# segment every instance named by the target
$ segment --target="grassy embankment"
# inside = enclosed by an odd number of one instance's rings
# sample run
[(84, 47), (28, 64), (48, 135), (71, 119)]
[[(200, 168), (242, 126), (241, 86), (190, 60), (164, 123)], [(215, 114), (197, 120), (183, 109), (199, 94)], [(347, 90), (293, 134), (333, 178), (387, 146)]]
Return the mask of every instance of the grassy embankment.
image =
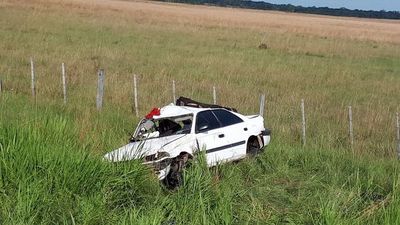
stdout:
[[(198, 20), (194, 17), (169, 17), (167, 13), (152, 12), (152, 4), (141, 12), (130, 8), (104, 7), (95, 3), (53, 4), (27, 2), (0, 2), (0, 48), (0, 74), (6, 92), (0, 96), (0, 202), (0, 222), (5, 224), (48, 223), (69, 223), (84, 224), (140, 222), (144, 224), (176, 222), (181, 225), (188, 221), (199, 224), (261, 223), (380, 224), (398, 224), (398, 166), (394, 159), (394, 141), (393, 116), (398, 107), (399, 91), (399, 43), (392, 39), (383, 39), (376, 36), (358, 38), (330, 32), (310, 33), (306, 31), (265, 25), (244, 26), (220, 19)], [(219, 167), (210, 171), (199, 166), (191, 168), (185, 186), (177, 192), (169, 193), (162, 189), (145, 168), (135, 163), (116, 166), (101, 162), (100, 157), (104, 152), (123, 144), (136, 122), (131, 113), (132, 72), (140, 74), (140, 106), (143, 113), (155, 106), (167, 103), (171, 98), (170, 83), (173, 78), (177, 81), (179, 94), (210, 102), (212, 85), (218, 85), (218, 102), (236, 107), (244, 113), (256, 112), (259, 92), (267, 92), (267, 126), (274, 130), (274, 139), (268, 150), (258, 158)], [(95, 111), (96, 72), (99, 67), (107, 69), (105, 107), (100, 113)], [(355, 109), (356, 155), (350, 155), (347, 137), (346, 108), (351, 103)], [(299, 101), (305, 97), (308, 120), (308, 147), (300, 148), (300, 128)], [(34, 56), (37, 70), (38, 91), (36, 104), (29, 98), (29, 56)], [(62, 105), (60, 87), (60, 62), (66, 62), (69, 87), (69, 100), (66, 106)], [(269, 47), (266, 51), (256, 47), (263, 38)]]

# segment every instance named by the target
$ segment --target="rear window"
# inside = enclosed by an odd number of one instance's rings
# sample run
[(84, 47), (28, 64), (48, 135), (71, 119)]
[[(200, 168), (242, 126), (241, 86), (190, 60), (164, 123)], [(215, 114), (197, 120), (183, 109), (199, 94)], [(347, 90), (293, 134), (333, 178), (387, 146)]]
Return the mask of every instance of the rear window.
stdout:
[(239, 123), (243, 122), (243, 120), (237, 116), (230, 112), (225, 110), (219, 109), (217, 110), (213, 110), (213, 112), (217, 118), (220, 122), (222, 126), (223, 127), (228, 126)]

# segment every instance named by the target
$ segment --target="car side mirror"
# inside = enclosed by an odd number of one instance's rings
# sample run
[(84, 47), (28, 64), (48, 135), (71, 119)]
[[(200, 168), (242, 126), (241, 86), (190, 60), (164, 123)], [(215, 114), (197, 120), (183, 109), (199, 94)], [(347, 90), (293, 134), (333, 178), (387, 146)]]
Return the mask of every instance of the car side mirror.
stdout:
[(202, 132), (208, 129), (210, 127), (206, 124), (204, 125), (200, 127), (199, 127), (198, 131), (201, 132)]

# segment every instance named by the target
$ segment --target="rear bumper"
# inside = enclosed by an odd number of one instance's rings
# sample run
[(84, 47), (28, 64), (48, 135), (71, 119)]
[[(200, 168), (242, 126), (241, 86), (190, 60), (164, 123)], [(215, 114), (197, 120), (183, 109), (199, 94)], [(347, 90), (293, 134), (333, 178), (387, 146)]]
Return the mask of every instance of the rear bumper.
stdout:
[(265, 129), (265, 130), (261, 132), (261, 135), (264, 136), (270, 136), (271, 134), (271, 130), (266, 128)]
[(271, 135), (271, 130), (266, 128), (265, 130), (261, 132), (262, 140), (263, 138), (264, 147), (268, 145), (270, 141)]

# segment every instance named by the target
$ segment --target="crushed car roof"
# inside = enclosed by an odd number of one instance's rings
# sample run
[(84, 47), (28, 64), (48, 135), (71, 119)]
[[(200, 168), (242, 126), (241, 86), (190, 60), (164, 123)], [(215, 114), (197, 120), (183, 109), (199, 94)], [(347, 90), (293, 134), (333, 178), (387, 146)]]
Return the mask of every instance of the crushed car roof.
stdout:
[(191, 114), (195, 114), (201, 111), (209, 110), (211, 108), (197, 108), (185, 106), (176, 106), (176, 105), (172, 103), (168, 105), (161, 108), (160, 109), (160, 115), (155, 115), (154, 114), (153, 119), (159, 119), (164, 118), (181, 116)]

